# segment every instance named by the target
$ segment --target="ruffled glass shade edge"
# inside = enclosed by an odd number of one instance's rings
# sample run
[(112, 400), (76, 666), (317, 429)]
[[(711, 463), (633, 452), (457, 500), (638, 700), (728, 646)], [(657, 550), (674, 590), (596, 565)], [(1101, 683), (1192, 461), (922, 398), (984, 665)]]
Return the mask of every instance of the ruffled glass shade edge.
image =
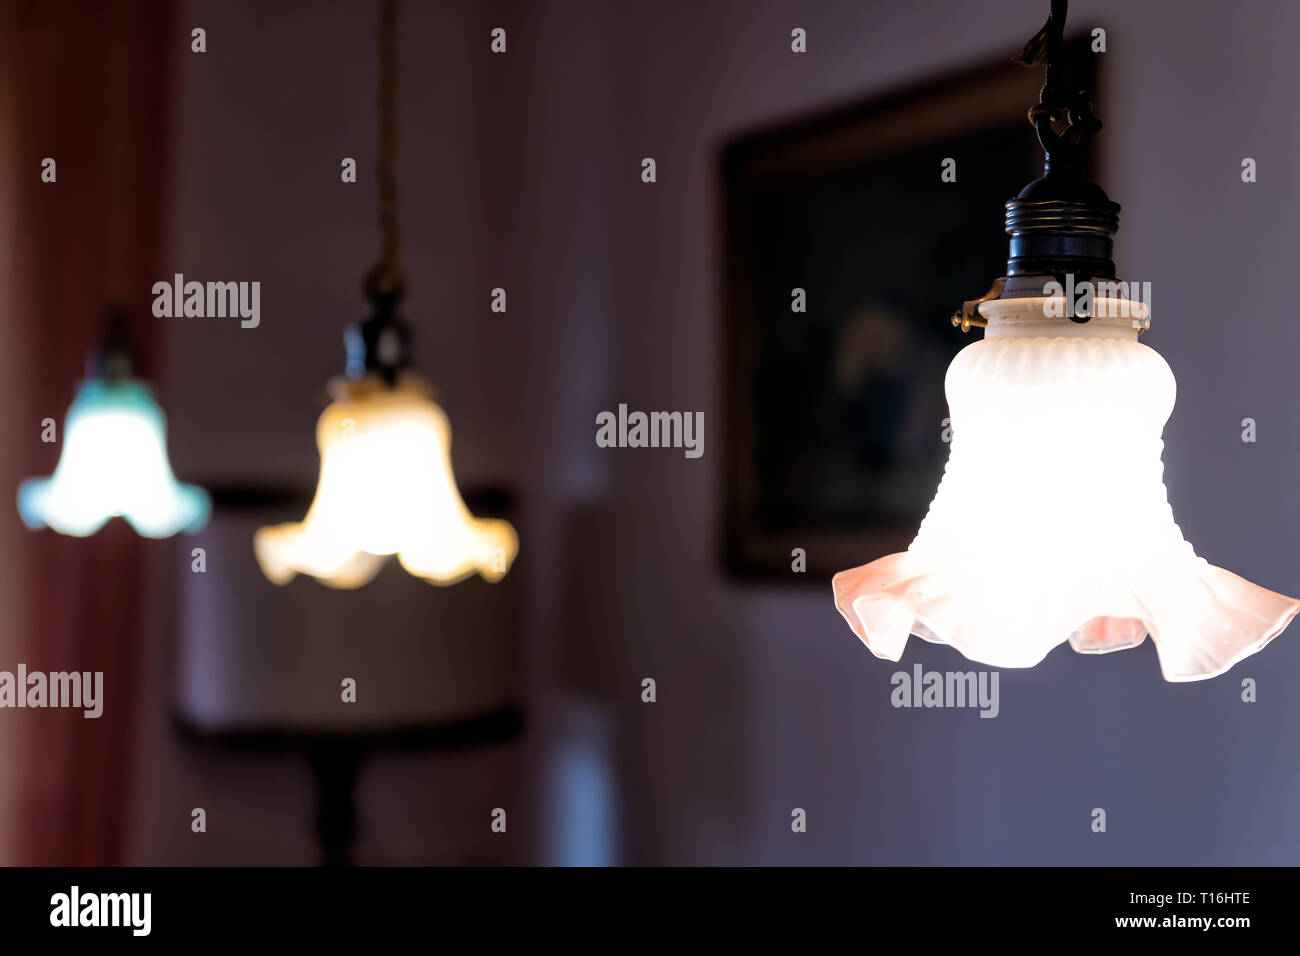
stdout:
[[(1186, 682), (1218, 677), (1243, 659), (1258, 652), (1285, 629), (1300, 610), (1300, 601), (1261, 587), (1199, 558), (1192, 564), (1189, 586), (1197, 589), (1198, 600), (1143, 601), (1139, 594), (1126, 595), (1124, 612), (1087, 615), (1072, 628), (1060, 627), (1059, 637), (1045, 635), (1029, 649), (1020, 648), (1012, 657), (951, 623), (963, 615), (948, 596), (959, 591), (945, 586), (943, 571), (918, 571), (911, 553), (901, 552), (834, 575), (832, 585), (837, 609), (861, 641), (877, 658), (900, 661), (910, 635), (950, 646), (973, 662), (1004, 668), (1033, 667), (1066, 640), (1078, 653), (1103, 653), (1135, 647), (1151, 634), (1165, 681)], [(947, 604), (945, 622), (935, 613), (941, 601)], [(926, 580), (919, 599), (916, 584)]]

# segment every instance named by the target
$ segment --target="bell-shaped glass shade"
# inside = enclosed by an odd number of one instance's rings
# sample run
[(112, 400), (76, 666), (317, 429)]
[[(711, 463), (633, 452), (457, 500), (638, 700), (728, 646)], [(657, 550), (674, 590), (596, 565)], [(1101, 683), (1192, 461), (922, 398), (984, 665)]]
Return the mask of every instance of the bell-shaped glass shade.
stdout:
[(212, 504), (204, 489), (176, 482), (166, 454), (164, 416), (145, 385), (136, 380), (110, 381), (90, 378), (82, 383), (65, 419), (63, 451), (52, 477), (24, 480), (18, 491), (19, 511), (25, 523), (33, 529), (47, 526), (67, 535), (86, 536), (96, 532), (110, 517), (123, 516), (141, 536), (165, 538), (181, 530), (196, 531), (207, 522)]
[(834, 576), (836, 606), (875, 656), (900, 660), (909, 634), (952, 646), (972, 660), (999, 667), (1029, 667), (1066, 639), (1080, 653), (1099, 653), (1134, 647), (1151, 634), (1166, 681), (1188, 681), (1216, 676), (1271, 641), (1300, 610), (1300, 602), (1257, 586), (1198, 557), (1175, 523), (1163, 483), (1162, 431), (1175, 402), (1175, 378), (1164, 359), (1139, 341), (1131, 319), (1094, 318), (1083, 326), (1044, 318), (1044, 298), (986, 301), (981, 310), (990, 321), (985, 339), (967, 346), (954, 359), (945, 378), (953, 433), (949, 461), (928, 513), (908, 550)]
[(504, 520), (475, 518), (468, 510), (455, 484), (450, 459), (450, 426), (442, 409), (432, 401), (428, 389), (409, 376), (394, 386), (371, 380), (335, 383), (336, 399), (320, 416), (316, 432), (322, 465), (316, 495), (304, 521), (259, 529), (254, 538), (255, 554), (264, 573), (274, 583), (283, 584), (302, 572), (336, 588), (354, 588), (369, 582), (392, 554), (409, 573), (440, 585), (452, 584), (477, 572), (491, 582), (503, 577), (518, 551), (515, 529)]

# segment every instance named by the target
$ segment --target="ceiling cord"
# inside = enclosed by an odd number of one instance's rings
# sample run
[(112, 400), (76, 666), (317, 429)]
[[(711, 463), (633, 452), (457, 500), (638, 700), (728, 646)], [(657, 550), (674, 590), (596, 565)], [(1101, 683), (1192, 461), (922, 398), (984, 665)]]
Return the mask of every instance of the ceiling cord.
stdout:
[[(1082, 160), (1092, 136), (1100, 129), (1102, 124), (1093, 114), (1087, 91), (1068, 89), (1064, 77), (1065, 46), (1064, 30), (1068, 7), (1067, 0), (1051, 0), (1049, 20), (1014, 59), (1026, 67), (1044, 67), (1045, 77), (1037, 105), (1030, 108), (1028, 116), (1050, 165), (1075, 166)], [(1065, 123), (1063, 132), (1057, 132), (1056, 123)]]
[(367, 277), (366, 290), (371, 297), (400, 297), (404, 287), (404, 278), (401, 265), (401, 239), (397, 221), (397, 191), (396, 176), (397, 130), (396, 107), (397, 85), (397, 53), (396, 49), (397, 17), (396, 0), (381, 0), (378, 37), (379, 67), (378, 111), (379, 115), (379, 145), (377, 171), (381, 256)]
[(108, 268), (108, 298), (113, 308), (125, 308), (129, 298), (131, 249), (134, 240), (132, 219), (134, 194), (131, 92), (130, 34), (126, 11), (119, 10), (114, 13), (110, 27), (108, 47), (107, 120), (108, 142), (107, 146), (108, 214), (107, 244)]

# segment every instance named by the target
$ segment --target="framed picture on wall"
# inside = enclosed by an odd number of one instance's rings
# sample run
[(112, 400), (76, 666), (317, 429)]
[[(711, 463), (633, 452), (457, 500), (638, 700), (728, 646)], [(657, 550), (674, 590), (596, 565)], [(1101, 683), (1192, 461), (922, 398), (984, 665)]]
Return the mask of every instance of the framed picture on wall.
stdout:
[[(1008, 240), (1000, 228), (1005, 203), (1042, 172), (1042, 155), (1026, 112), (1037, 100), (1042, 74), (1009, 61), (968, 70), (888, 96), (743, 136), (724, 146), (721, 162), (724, 201), (726, 453), (722, 538), (726, 565), (737, 574), (822, 584), (837, 571), (907, 548), (941, 477), (948, 453), (944, 375), (953, 356), (980, 333), (964, 334), (949, 323), (954, 310), (1005, 273)], [(1082, 88), (1095, 89), (1087, 42), (1074, 42), (1068, 74)], [(792, 573), (794, 549), (804, 549), (806, 574)]]

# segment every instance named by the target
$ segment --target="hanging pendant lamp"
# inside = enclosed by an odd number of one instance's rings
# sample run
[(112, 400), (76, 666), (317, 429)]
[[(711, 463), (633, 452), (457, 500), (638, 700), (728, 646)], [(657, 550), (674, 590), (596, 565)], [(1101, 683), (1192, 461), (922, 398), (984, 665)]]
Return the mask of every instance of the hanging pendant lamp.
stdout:
[(411, 574), (441, 586), (454, 583), (477, 573), (490, 582), (503, 578), (518, 551), (515, 529), (504, 520), (475, 518), (464, 504), (456, 485), (450, 461), (450, 429), (446, 414), (433, 400), (433, 390), (410, 369), (410, 332), (396, 312), (404, 290), (396, 216), (396, 0), (383, 0), (380, 18), (380, 144), (379, 175), (380, 217), (383, 240), (381, 260), (368, 275), (364, 287), (370, 315), (345, 333), (346, 373), (328, 384), (333, 401), (319, 417), (316, 433), (322, 466), (315, 497), (303, 521), (258, 529), (253, 540), (256, 557), (266, 577), (279, 585), (305, 573), (334, 588), (354, 588), (370, 582), (391, 555)]
[(110, 121), (108, 183), (110, 212), (108, 245), (110, 300), (103, 343), (87, 359), (86, 374), (63, 421), (61, 456), (52, 477), (25, 479), (18, 488), (18, 509), (25, 524), (32, 529), (47, 527), (66, 535), (87, 536), (99, 530), (111, 517), (124, 517), (140, 535), (162, 539), (181, 531), (196, 532), (210, 517), (210, 497), (202, 488), (176, 482), (166, 452), (164, 416), (147, 384), (135, 376), (127, 332), (130, 291), (129, 252), (135, 242), (131, 226), (132, 174), (130, 107), (130, 63), (124, 31), (128, 28), (119, 16), (113, 27), (109, 50), (110, 70), (108, 92)]
[[(1082, 653), (1102, 653), (1138, 646), (1150, 633), (1167, 681), (1192, 681), (1216, 676), (1270, 642), (1300, 610), (1300, 602), (1258, 586), (1197, 556), (1175, 523), (1162, 481), (1161, 434), (1175, 402), (1175, 379), (1165, 360), (1138, 339), (1150, 322), (1148, 304), (1115, 279), (1111, 238), (1118, 226), (1119, 207), (1081, 173), (1087, 142), (1099, 127), (1083, 94), (1068, 94), (1060, 75), (1066, 2), (1055, 0), (1050, 21), (1021, 54), (1022, 63), (1046, 66), (1046, 84), (1030, 116), (1046, 155), (1045, 173), (1006, 205), (1006, 229), (1011, 238), (1007, 272), (982, 298), (965, 303), (952, 322), (964, 330), (983, 326), (985, 337), (960, 351), (945, 377), (953, 433), (949, 461), (929, 511), (908, 550), (838, 574), (832, 580), (837, 608), (875, 656), (898, 661), (910, 635), (951, 646), (974, 661), (997, 667), (1031, 667), (1063, 641)], [(1086, 282), (1109, 294), (1087, 303), (1068, 292)]]
[(89, 358), (87, 376), (82, 382), (63, 422), (63, 450), (53, 476), (24, 480), (18, 490), (18, 505), (23, 522), (31, 529), (46, 527), (71, 536), (87, 536), (99, 530), (111, 517), (124, 517), (140, 535), (162, 539), (181, 531), (196, 532), (208, 521), (211, 500), (204, 489), (176, 482), (166, 453), (164, 417), (148, 386), (132, 375), (121, 312), (111, 314), (105, 344)]

